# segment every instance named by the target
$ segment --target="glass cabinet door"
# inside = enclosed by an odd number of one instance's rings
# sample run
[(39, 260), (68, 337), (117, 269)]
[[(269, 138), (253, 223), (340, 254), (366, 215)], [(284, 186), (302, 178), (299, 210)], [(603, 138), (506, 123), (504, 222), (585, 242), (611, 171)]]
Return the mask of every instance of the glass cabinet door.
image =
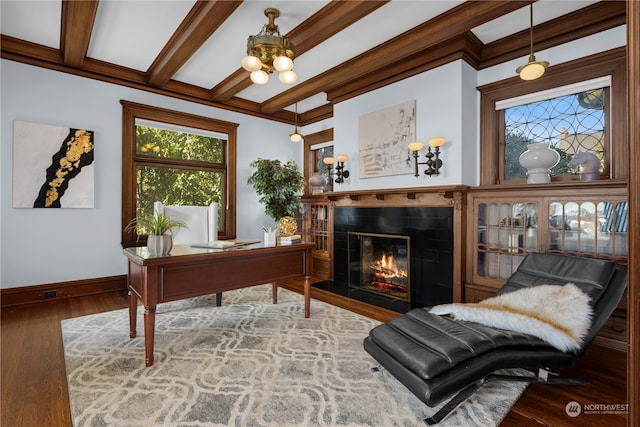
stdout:
[(537, 230), (538, 216), (538, 204), (534, 202), (516, 202), (512, 203), (477, 203), (477, 217), (478, 225), (476, 271), (478, 276), (493, 279), (506, 279), (515, 271), (528, 251), (537, 250), (538, 246), (538, 234)]
[(595, 256), (601, 258), (626, 259), (628, 252), (628, 201), (596, 201), (578, 202), (574, 201), (564, 202), (557, 201), (549, 204), (549, 248), (550, 252)]

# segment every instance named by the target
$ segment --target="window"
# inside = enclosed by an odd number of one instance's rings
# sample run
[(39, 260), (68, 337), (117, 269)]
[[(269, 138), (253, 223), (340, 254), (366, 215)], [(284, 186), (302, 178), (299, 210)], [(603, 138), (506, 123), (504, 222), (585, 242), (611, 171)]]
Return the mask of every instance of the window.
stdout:
[(519, 157), (527, 148), (527, 144), (539, 142), (548, 142), (560, 155), (560, 161), (551, 171), (552, 176), (565, 176), (574, 173), (568, 166), (575, 154), (579, 152), (587, 152), (595, 154), (600, 160), (600, 171), (603, 176), (608, 176), (608, 133), (609, 111), (610, 77), (594, 80), (499, 102), (495, 105), (497, 110), (502, 110), (504, 127), (503, 131), (505, 148), (504, 167), (505, 179), (526, 178), (526, 170), (519, 164)]
[[(123, 224), (127, 224), (130, 219), (137, 216), (153, 216), (153, 201), (160, 200), (166, 205), (207, 205), (215, 201), (219, 204), (218, 220), (218, 233), (221, 238), (235, 238), (235, 190), (236, 124), (122, 101), (123, 107)], [(134, 245), (139, 238), (132, 233), (123, 233), (123, 246)]]
[(597, 155), (601, 160), (600, 172), (603, 179), (627, 179), (628, 133), (627, 127), (626, 58), (624, 47), (552, 67), (542, 78), (532, 81), (523, 81), (516, 77), (480, 87), (481, 99), (481, 121), (480, 184), (484, 185), (526, 182), (526, 171), (519, 165), (518, 158), (530, 142), (550, 142), (562, 156), (560, 162), (552, 171), (552, 181), (577, 181), (578, 177), (566, 167), (577, 151), (588, 151)]
[(310, 150), (312, 158), (312, 175), (317, 173), (324, 177), (326, 181), (323, 191), (333, 191), (333, 183), (331, 166), (325, 164), (323, 160), (326, 158), (330, 158), (334, 157), (333, 152), (333, 142), (328, 142), (320, 144), (310, 147)]
[[(315, 133), (305, 135), (304, 142), (304, 175), (307, 180), (315, 173), (319, 173), (328, 181), (323, 191), (333, 191), (333, 183), (329, 176), (329, 168), (322, 160), (326, 157), (333, 157), (333, 129), (326, 129)], [(307, 194), (311, 194), (311, 188), (307, 187)]]

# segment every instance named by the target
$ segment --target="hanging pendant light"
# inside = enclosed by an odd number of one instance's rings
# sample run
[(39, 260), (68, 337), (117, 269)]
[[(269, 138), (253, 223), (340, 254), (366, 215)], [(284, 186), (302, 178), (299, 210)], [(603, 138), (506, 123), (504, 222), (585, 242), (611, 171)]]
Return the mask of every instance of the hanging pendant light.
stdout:
[(545, 73), (546, 69), (549, 65), (549, 62), (545, 61), (537, 61), (533, 52), (533, 3), (530, 6), (530, 55), (527, 63), (517, 68), (516, 71), (519, 74), (521, 79), (526, 80), (534, 80), (540, 77)]
[(245, 70), (250, 72), (251, 81), (257, 84), (266, 84), (269, 80), (269, 75), (275, 71), (279, 71), (279, 79), (282, 83), (289, 84), (294, 84), (297, 80), (297, 75), (293, 70), (294, 46), (288, 37), (281, 35), (278, 27), (275, 23), (275, 19), (281, 15), (277, 8), (267, 8), (263, 11), (269, 22), (263, 26), (262, 31), (253, 36), (249, 36), (247, 42), (247, 55), (242, 60), (242, 66)]
[(291, 141), (296, 142), (300, 142), (303, 138), (302, 134), (299, 133), (297, 126), (297, 119), (298, 115), (297, 110), (297, 102), (295, 105), (295, 126), (294, 131), (290, 136)]

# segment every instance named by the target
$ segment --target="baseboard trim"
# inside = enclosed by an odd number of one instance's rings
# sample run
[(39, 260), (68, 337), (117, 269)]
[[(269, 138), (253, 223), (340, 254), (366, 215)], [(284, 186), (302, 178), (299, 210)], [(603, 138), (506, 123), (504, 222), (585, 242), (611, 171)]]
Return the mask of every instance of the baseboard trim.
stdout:
[(114, 276), (38, 285), (12, 288), (0, 289), (0, 308), (36, 303), (58, 299), (69, 298), (123, 290), (127, 289), (127, 275)]

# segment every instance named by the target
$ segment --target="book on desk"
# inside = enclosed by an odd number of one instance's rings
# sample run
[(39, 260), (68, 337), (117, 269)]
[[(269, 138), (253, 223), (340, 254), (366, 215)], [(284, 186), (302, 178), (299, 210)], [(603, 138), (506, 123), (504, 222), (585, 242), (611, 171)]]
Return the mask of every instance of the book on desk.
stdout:
[(191, 247), (195, 248), (214, 249), (226, 249), (244, 246), (253, 244), (261, 242), (258, 240), (218, 240), (209, 242), (191, 244)]

